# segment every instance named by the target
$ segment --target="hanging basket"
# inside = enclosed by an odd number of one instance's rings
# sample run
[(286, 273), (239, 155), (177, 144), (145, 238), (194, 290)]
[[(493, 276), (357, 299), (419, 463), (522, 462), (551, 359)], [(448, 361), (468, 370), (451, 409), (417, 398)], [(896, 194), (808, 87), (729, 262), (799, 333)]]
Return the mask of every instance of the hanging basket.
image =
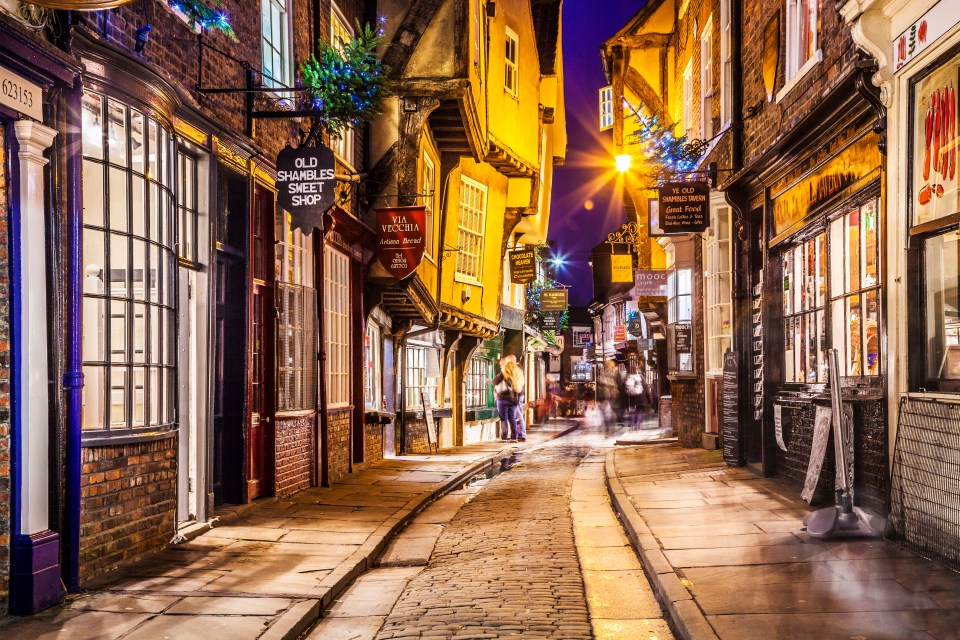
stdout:
[(131, 2), (134, 0), (23, 0), (26, 2), (46, 8), (62, 10), (67, 10), (90, 11), (108, 9), (120, 6)]

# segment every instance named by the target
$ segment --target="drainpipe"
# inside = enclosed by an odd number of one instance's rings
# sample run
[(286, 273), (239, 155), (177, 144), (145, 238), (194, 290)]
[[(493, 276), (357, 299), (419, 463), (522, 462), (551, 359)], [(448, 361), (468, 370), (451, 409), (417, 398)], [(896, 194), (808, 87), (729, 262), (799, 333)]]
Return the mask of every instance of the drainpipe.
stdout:
[(82, 256), (82, 198), (80, 181), (82, 160), (81, 155), (81, 133), (80, 129), (82, 85), (78, 77), (72, 92), (67, 92), (65, 145), (66, 153), (66, 195), (67, 199), (66, 232), (67, 240), (65, 314), (67, 322), (65, 369), (63, 380), (65, 399), (65, 465), (66, 469), (64, 523), (61, 541), (63, 547), (62, 560), (62, 574), (67, 590), (72, 593), (79, 591), (80, 528), (81, 514), (81, 422), (83, 377), (81, 365), (81, 343), (82, 337), (81, 314)]

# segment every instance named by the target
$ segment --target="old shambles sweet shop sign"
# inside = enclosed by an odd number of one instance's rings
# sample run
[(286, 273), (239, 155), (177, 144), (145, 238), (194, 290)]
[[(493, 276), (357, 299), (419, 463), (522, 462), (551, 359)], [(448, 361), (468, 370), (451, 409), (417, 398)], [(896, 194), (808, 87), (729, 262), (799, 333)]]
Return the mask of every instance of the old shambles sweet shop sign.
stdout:
[(322, 228), (322, 215), (334, 204), (336, 183), (334, 153), (325, 146), (293, 148), (287, 145), (278, 155), (276, 164), (277, 168), (277, 199), (280, 206), (291, 214), (291, 227), (308, 234), (316, 228)]
[(419, 265), (424, 254), (426, 229), (425, 207), (421, 206), (376, 209), (378, 245), (378, 260), (387, 272), (396, 279), (403, 279), (413, 274)]

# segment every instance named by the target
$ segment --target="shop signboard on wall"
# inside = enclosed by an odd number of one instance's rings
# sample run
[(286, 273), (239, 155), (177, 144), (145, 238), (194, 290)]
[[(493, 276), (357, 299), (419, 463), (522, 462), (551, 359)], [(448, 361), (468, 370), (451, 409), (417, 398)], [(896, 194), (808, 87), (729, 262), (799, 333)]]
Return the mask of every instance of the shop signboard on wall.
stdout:
[(709, 198), (710, 188), (708, 184), (703, 182), (667, 182), (658, 187), (659, 225), (665, 233), (700, 233), (708, 228), (710, 216), (709, 207)]
[(934, 42), (960, 22), (960, 5), (954, 0), (940, 0), (908, 28), (901, 33), (892, 43), (892, 51), (895, 71), (899, 71)]
[(637, 271), (635, 277), (635, 295), (640, 296), (667, 297), (667, 286), (670, 270), (653, 270), (647, 269)]
[(619, 324), (614, 326), (614, 334), (613, 339), (615, 343), (621, 343), (626, 342), (627, 337), (626, 326), (627, 325)]
[(882, 158), (878, 146), (879, 136), (871, 131), (863, 135), (860, 127), (853, 124), (820, 146), (769, 187), (773, 202), (774, 236), (780, 236), (802, 221), (814, 207), (844, 190), (858, 188), (878, 176)]
[(568, 307), (568, 291), (565, 289), (545, 289), (541, 291), (540, 307), (541, 311), (566, 311)]
[(578, 348), (587, 347), (592, 341), (593, 336), (591, 327), (574, 326), (571, 330), (572, 336), (572, 342), (573, 346)]
[(689, 323), (679, 323), (674, 326), (674, 345), (676, 353), (681, 354), (687, 354), (692, 353), (692, 325)]
[(631, 283), (634, 281), (633, 272), (633, 261), (632, 256), (628, 253), (622, 254), (613, 254), (610, 256), (611, 272), (611, 283)]
[(1, 66), (0, 67), (0, 104), (20, 113), (24, 114), (38, 121), (43, 121), (43, 114), (42, 110), (43, 98), (42, 88)]
[(308, 235), (315, 229), (322, 228), (322, 215), (334, 204), (336, 183), (334, 154), (330, 149), (321, 145), (316, 147), (305, 147), (295, 148), (288, 146), (279, 152), (276, 162), (277, 172), (276, 186), (278, 205), (290, 213), (292, 229), (299, 229)]
[(526, 284), (532, 282), (536, 279), (536, 254), (533, 248), (510, 251), (509, 256), (511, 282), (515, 284)]
[(960, 212), (960, 157), (958, 153), (958, 137), (960, 131), (957, 88), (960, 83), (960, 53), (917, 83), (913, 88), (914, 120), (912, 128), (913, 152), (912, 186), (911, 191), (914, 225), (926, 223)]
[(393, 277), (399, 280), (407, 277), (415, 272), (423, 256), (425, 245), (425, 207), (421, 206), (384, 208), (376, 210), (377, 251), (380, 264)]
[(741, 420), (739, 405), (739, 356), (738, 352), (729, 351), (724, 354), (723, 363), (721, 419), (722, 442), (723, 458), (728, 465), (735, 466), (742, 464), (740, 440)]

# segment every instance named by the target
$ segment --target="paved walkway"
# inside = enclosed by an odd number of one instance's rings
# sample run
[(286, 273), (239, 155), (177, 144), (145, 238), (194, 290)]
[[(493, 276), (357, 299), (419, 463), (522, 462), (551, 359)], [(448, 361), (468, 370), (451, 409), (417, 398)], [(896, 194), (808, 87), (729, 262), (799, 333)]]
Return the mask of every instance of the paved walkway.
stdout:
[(189, 542), (179, 544), (125, 572), (124, 576), (103, 589), (75, 596), (59, 607), (3, 626), (4, 640), (165, 639), (212, 638), (284, 640), (295, 638), (317, 620), (319, 613), (354, 579), (365, 571), (396, 533), (432, 499), (493, 467), (515, 450), (535, 447), (577, 426), (575, 422), (552, 421), (544, 427), (532, 429), (525, 444), (495, 442), (443, 450), (440, 454), (389, 459), (349, 476), (331, 488), (306, 490), (285, 501), (269, 501), (233, 519), (229, 526), (219, 526)]
[(799, 499), (798, 493), (773, 479), (763, 479), (746, 470), (726, 467), (719, 453), (667, 444), (621, 448), (607, 454), (606, 468), (611, 497), (680, 636), (688, 639), (783, 640), (955, 640), (960, 638), (960, 575), (883, 540), (821, 541), (806, 535), (801, 518), (812, 509)]

